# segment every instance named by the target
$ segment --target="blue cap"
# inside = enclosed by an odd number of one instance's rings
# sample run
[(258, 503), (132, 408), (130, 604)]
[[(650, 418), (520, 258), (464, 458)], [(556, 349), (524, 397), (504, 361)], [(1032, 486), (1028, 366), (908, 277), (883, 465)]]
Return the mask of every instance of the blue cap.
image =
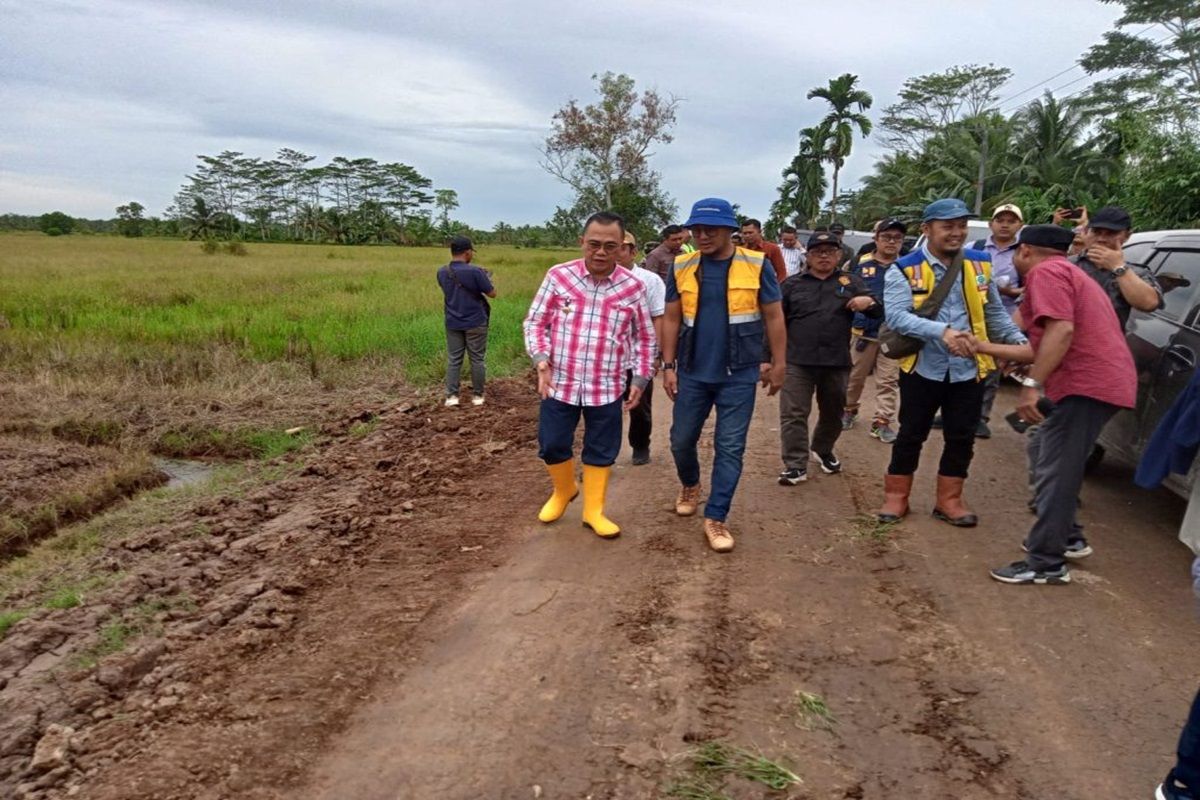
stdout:
[(704, 198), (694, 204), (688, 220), (684, 223), (684, 227), (690, 227), (696, 225), (720, 226), (736, 229), (740, 227), (730, 203), (722, 198)]
[(957, 198), (945, 198), (933, 202), (926, 206), (923, 213), (922, 221), (927, 222), (933, 220), (949, 220), (975, 217), (973, 213), (963, 201)]

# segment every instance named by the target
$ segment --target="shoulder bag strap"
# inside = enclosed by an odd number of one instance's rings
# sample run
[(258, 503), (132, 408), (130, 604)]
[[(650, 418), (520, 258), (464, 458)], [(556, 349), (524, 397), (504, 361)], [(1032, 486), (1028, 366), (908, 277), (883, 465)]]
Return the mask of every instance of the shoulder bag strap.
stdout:
[(952, 262), (942, 277), (936, 284), (929, 297), (920, 307), (921, 317), (932, 318), (936, 316), (958, 277), (962, 273), (964, 265), (964, 255), (962, 249), (956, 253)]

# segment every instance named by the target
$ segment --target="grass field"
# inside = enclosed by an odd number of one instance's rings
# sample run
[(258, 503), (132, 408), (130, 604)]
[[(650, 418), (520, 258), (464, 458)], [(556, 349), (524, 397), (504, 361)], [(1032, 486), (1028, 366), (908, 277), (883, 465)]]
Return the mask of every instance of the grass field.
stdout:
[[(433, 272), (449, 258), (444, 248), (352, 247), (248, 244), (248, 255), (204, 254), (197, 242), (68, 236), (17, 235), (0, 236), (0, 312), (9, 324), (0, 334), (0, 361), (6, 370), (53, 371), (78, 375), (135, 371), (167, 383), (205, 378), (224, 363), (217, 353), (259, 363), (298, 362), (313, 378), (341, 363), (395, 360), (409, 381), (425, 385), (443, 376), (445, 346), (440, 293)], [(545, 268), (572, 256), (570, 251), (525, 250), (499, 246), (481, 248), (476, 261), (493, 271), (499, 295), (493, 306), (488, 362), (491, 373), (499, 376), (525, 365), (519, 324)]]

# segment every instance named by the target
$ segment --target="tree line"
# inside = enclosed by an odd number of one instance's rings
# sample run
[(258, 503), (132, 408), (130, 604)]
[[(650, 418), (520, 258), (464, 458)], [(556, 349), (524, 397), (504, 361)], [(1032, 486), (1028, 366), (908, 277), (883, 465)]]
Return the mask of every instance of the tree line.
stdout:
[[(1012, 71), (997, 65), (963, 65), (905, 80), (898, 99), (873, 122), (863, 113), (872, 107), (872, 97), (857, 86), (857, 76), (845, 74), (808, 94), (828, 102), (829, 112), (818, 125), (800, 130), (798, 153), (784, 169), (768, 227), (775, 229), (789, 222), (806, 227), (841, 217), (846, 224), (865, 230), (877, 219), (894, 215), (916, 219), (920, 208), (935, 197), (961, 197), (980, 214), (1007, 201), (1021, 206), (1029, 220), (1048, 220), (1055, 208), (1119, 203), (1130, 210), (1141, 229), (1162, 229), (1200, 226), (1200, 133), (1195, 109), (1200, 100), (1200, 20), (1189, 0), (1105, 0), (1125, 7), (1113, 30), (1078, 60), (1086, 74), (1106, 76), (1083, 89), (1059, 96), (1049, 89), (1030, 100), (1015, 101), (1031, 90), (1005, 95)], [(873, 132), (886, 153), (856, 189), (842, 190), (837, 184), (839, 170), (851, 152), (855, 131), (864, 138)], [(831, 192), (826, 167), (832, 171), (833, 184)]]

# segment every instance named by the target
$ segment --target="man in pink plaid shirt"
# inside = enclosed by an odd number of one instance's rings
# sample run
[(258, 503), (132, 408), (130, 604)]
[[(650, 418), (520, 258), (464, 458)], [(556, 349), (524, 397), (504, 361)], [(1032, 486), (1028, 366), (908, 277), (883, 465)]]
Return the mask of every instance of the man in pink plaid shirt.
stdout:
[[(539, 519), (546, 524), (558, 520), (578, 493), (573, 460), (573, 443), (580, 416), (584, 418), (583, 463), (584, 525), (603, 538), (617, 537), (621, 529), (604, 515), (604, 504), (611, 468), (621, 449), (623, 412), (635, 406), (652, 377), (656, 341), (644, 287), (639, 279), (616, 261), (626, 233), (621, 216), (602, 211), (588, 218), (581, 239), (583, 258), (551, 267), (538, 290), (523, 325), (526, 350), (536, 364), (541, 402), (539, 421), (539, 457), (545, 462), (553, 483), (553, 494), (540, 510)], [(628, 396), (622, 403), (627, 369), (634, 373)]]

